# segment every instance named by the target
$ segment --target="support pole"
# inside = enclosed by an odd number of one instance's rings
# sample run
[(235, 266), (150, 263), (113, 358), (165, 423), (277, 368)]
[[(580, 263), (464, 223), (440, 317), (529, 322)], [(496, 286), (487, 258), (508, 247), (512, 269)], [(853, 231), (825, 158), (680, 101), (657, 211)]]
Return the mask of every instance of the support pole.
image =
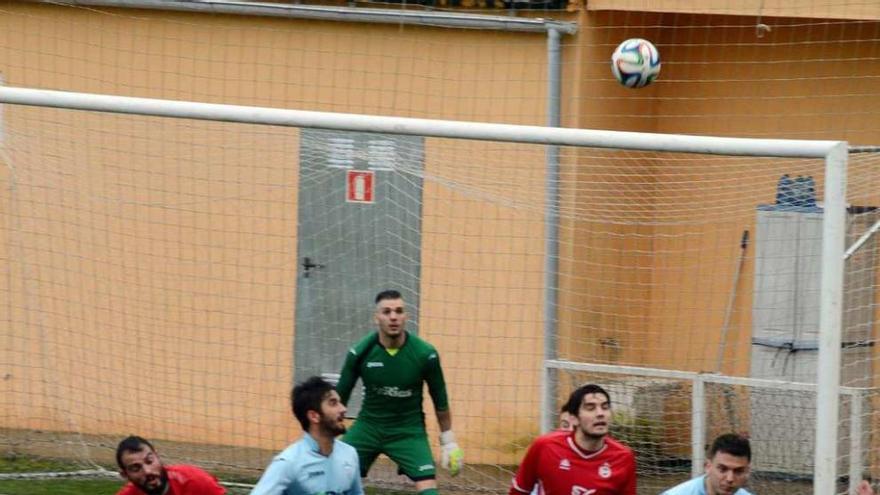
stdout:
[[(543, 330), (544, 338), (544, 362), (557, 359), (558, 331), (558, 286), (559, 254), (559, 145), (548, 145), (546, 149), (545, 204), (545, 223), (544, 294)], [(547, 96), (548, 114), (548, 127), (559, 127), (561, 123), (561, 63), (560, 32), (551, 28), (548, 32), (548, 92)], [(541, 415), (541, 431), (546, 432), (552, 430), (556, 408), (555, 402), (558, 392), (557, 370), (546, 368), (543, 373)]]
[(706, 435), (705, 414), (705, 383), (701, 375), (697, 375), (694, 380), (692, 386), (692, 408), (691, 457), (692, 458), (691, 475), (694, 477), (703, 473), (703, 465), (705, 461), (705, 449), (704, 444)]
[(837, 435), (839, 424), (842, 306), (845, 231), (847, 143), (839, 143), (831, 149), (825, 158), (825, 187), (823, 220), (822, 269), (820, 291), (820, 317), (819, 348), (817, 370), (816, 419), (814, 467), (814, 495), (836, 494), (837, 469)]
[(850, 397), (851, 404), (850, 411), (850, 436), (849, 469), (849, 493), (853, 494), (856, 493), (856, 489), (862, 478), (863, 460), (863, 450), (862, 443), (863, 429), (862, 418), (863, 410), (864, 392), (860, 390), (854, 393)]

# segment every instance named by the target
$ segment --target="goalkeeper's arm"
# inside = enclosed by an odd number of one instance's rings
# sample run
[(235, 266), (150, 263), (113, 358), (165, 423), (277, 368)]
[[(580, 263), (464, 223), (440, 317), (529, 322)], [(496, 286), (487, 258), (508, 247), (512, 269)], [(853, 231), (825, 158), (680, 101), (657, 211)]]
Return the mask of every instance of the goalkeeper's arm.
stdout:
[(452, 427), (451, 413), (449, 410), (441, 411), (436, 411), (438, 423), (441, 431), (440, 435), (441, 455), (441, 466), (449, 471), (452, 476), (458, 475), (463, 465), (463, 452), (456, 442)]
[(440, 440), (442, 454), (441, 461), (441, 466), (449, 471), (451, 475), (456, 476), (460, 471), (463, 465), (463, 452), (456, 442), (452, 429), (452, 421), (445, 383), (438, 353), (434, 351), (428, 358), (425, 376), (429, 391), (433, 401), (441, 433)]
[(338, 393), (343, 404), (347, 404), (355, 384), (358, 378), (358, 373), (357, 366), (359, 358), (355, 348), (351, 348), (347, 353), (342, 369), (340, 373), (340, 377), (334, 387)]

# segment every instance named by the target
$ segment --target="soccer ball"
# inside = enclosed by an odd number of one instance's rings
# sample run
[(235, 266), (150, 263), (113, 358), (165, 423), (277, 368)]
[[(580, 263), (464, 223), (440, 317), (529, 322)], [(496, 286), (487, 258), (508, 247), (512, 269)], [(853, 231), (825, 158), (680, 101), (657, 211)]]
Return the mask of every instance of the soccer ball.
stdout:
[(611, 57), (612, 72), (619, 83), (629, 88), (641, 88), (651, 83), (659, 74), (661, 66), (659, 53), (656, 47), (650, 42), (644, 39), (634, 38), (624, 41), (616, 48)]

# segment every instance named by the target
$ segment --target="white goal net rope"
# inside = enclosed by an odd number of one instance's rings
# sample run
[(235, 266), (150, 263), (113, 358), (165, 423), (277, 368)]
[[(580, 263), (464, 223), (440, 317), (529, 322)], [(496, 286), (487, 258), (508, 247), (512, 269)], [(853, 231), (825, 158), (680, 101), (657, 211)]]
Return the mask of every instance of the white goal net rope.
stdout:
[[(558, 198), (547, 198), (546, 145), (279, 127), (6, 105), (4, 111), (2, 194), (4, 333), (0, 445), (12, 452), (70, 459), (74, 464), (111, 466), (115, 443), (130, 432), (157, 440), (169, 461), (199, 464), (227, 479), (254, 479), (273, 455), (300, 434), (289, 409), (290, 384), (310, 374), (336, 372), (347, 347), (371, 329), (370, 300), (377, 290), (397, 286), (412, 302), (412, 327), (441, 352), (457, 433), (470, 465), (462, 477), (441, 484), (474, 491), (502, 491), (539, 426), (544, 362), (547, 234), (556, 218), (557, 315), (551, 340), (558, 360), (696, 372), (798, 383), (816, 383), (824, 163), (821, 159), (769, 158), (559, 146)], [(706, 435), (732, 430), (750, 433), (756, 453), (754, 486), (764, 493), (783, 493), (786, 482), (810, 483), (816, 396), (811, 391), (707, 384)], [(557, 406), (574, 386), (589, 380), (608, 385), (618, 414), (615, 434), (636, 448), (642, 486), (659, 489), (689, 475), (692, 382), (616, 372), (560, 371)], [(842, 397), (838, 472), (845, 473), (854, 461), (870, 472), (874, 381), (873, 317), (876, 310), (876, 242), (870, 237), (846, 264), (841, 384), (858, 389), (861, 399), (860, 459), (850, 459), (852, 394)], [(848, 246), (876, 223), (878, 156), (866, 153), (850, 156), (847, 224)], [(374, 484), (396, 486), (402, 481), (381, 461), (369, 478)], [(437, 434), (430, 401), (426, 401), (429, 436)]]

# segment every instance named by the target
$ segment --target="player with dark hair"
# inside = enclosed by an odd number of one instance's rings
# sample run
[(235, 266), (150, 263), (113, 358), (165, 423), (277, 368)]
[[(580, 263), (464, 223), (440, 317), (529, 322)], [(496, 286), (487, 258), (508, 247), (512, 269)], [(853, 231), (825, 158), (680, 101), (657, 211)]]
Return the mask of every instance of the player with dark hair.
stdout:
[(291, 409), (303, 429), (303, 437), (276, 455), (252, 491), (250, 495), (312, 495), (323, 494), (346, 495), (363, 495), (364, 491), (361, 485), (357, 454), (353, 447), (335, 438), (346, 431), (344, 414), (346, 409), (332, 385), (319, 377), (312, 377), (292, 388), (291, 397)]
[(559, 416), (559, 422), (556, 431), (565, 433), (573, 431), (577, 425), (577, 417), (569, 413), (566, 409), (561, 409)]
[(752, 495), (742, 487), (748, 482), (750, 472), (751, 450), (749, 440), (739, 434), (729, 433), (717, 437), (713, 442), (708, 452), (705, 468), (706, 474), (697, 477), (676, 486), (664, 492), (663, 495)]
[(437, 490), (435, 465), (427, 436), (423, 408), (423, 384), (427, 383), (441, 432), (442, 464), (453, 476), (458, 474), (463, 464), (463, 453), (456, 443), (452, 428), (452, 419), (439, 354), (431, 344), (406, 331), (407, 312), (402, 296), (397, 290), (379, 292), (375, 298), (374, 320), (378, 328), (355, 344), (346, 356), (337, 387), (343, 402), (347, 402), (358, 379), (362, 380), (365, 392), (362, 406), (356, 421), (344, 440), (356, 448), (360, 459), (361, 476), (365, 476), (379, 454), (385, 454), (397, 464), (399, 472), (415, 482), (418, 493), (422, 495), (436, 495)]
[(576, 389), (571, 395), (565, 407), (566, 411), (578, 420), (570, 434), (554, 432), (539, 437), (531, 444), (520, 466), (509, 490), (509, 495), (529, 494), (537, 484), (542, 494), (549, 495), (589, 494), (594, 495), (636, 495), (636, 472), (635, 457), (631, 449), (607, 435), (612, 421), (610, 396), (601, 386), (590, 384)]
[(222, 495), (227, 492), (214, 477), (196, 466), (186, 465), (171, 465), (165, 466), (151, 443), (142, 437), (132, 435), (124, 439), (117, 445), (116, 460), (119, 467), (121, 476), (129, 481), (120, 491), (116, 495)]
[[(557, 429), (552, 432), (559, 435), (568, 435), (577, 427), (577, 418), (568, 412), (566, 402), (561, 408), (559, 416), (559, 421)], [(545, 495), (541, 487), (540, 483), (536, 483), (530, 495)]]

